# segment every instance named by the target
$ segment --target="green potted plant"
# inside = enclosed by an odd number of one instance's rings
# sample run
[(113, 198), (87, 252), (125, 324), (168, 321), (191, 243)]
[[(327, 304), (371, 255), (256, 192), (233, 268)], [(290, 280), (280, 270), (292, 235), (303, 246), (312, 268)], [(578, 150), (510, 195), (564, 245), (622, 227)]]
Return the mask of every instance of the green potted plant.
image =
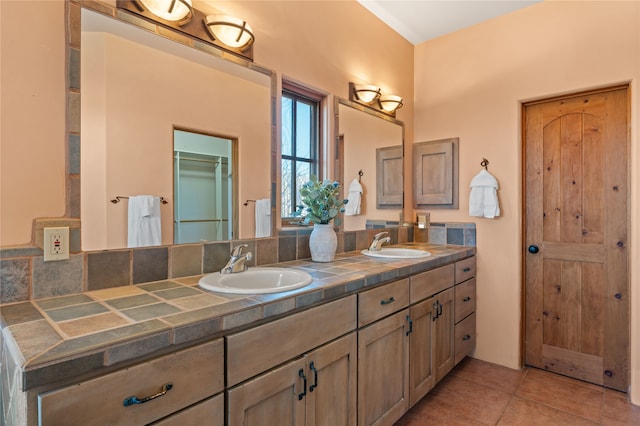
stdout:
[(330, 262), (334, 260), (337, 246), (337, 240), (332, 220), (339, 224), (339, 214), (344, 212), (344, 205), (348, 200), (340, 198), (340, 186), (338, 182), (328, 180), (320, 181), (316, 176), (312, 175), (309, 181), (302, 185), (300, 189), (301, 202), (295, 215), (304, 217), (304, 223), (313, 223), (314, 227), (309, 239), (309, 243), (312, 260), (318, 262)]

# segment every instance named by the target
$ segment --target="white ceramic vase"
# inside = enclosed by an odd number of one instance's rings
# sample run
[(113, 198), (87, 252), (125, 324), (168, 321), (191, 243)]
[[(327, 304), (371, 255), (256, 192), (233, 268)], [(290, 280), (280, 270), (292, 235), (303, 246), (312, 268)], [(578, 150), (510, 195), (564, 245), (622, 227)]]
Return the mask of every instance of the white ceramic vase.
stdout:
[(315, 224), (309, 238), (309, 244), (312, 261), (317, 262), (331, 262), (334, 260), (337, 247), (337, 239), (333, 224)]

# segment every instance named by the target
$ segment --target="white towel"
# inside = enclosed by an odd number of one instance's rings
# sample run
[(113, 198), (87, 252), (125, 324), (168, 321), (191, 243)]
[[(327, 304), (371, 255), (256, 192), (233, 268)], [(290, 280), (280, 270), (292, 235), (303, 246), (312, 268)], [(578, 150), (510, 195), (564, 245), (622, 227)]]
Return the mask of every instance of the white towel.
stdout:
[(255, 235), (256, 238), (265, 237), (269, 237), (271, 233), (271, 210), (270, 199), (266, 198), (256, 200), (255, 211), (255, 226), (256, 230)]
[(469, 215), (488, 218), (493, 218), (500, 215), (499, 203), (497, 195), (498, 185), (497, 180), (486, 170), (481, 170), (472, 180), (470, 186), (471, 189), (469, 203)]
[(345, 215), (359, 215), (361, 211), (361, 198), (363, 191), (362, 187), (358, 180), (359, 179), (354, 179), (351, 183), (349, 187), (347, 196), (348, 202), (345, 206)]
[(128, 210), (128, 247), (140, 247), (162, 245), (161, 226), (160, 198), (156, 196), (143, 195), (141, 196), (133, 196), (129, 197)]

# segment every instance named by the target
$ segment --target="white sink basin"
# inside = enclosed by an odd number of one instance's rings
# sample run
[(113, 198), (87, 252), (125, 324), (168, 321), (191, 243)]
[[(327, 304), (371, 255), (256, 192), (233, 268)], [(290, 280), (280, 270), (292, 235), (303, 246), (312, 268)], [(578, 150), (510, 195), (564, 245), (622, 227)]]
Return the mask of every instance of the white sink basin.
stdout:
[(377, 251), (362, 250), (361, 253), (368, 256), (373, 257), (393, 259), (412, 259), (428, 257), (432, 254), (427, 251), (417, 249), (405, 248), (384, 247)]
[(225, 293), (246, 294), (260, 294), (281, 292), (301, 288), (312, 282), (312, 277), (308, 274), (302, 271), (288, 268), (266, 267), (255, 267), (243, 272), (228, 274), (223, 274), (216, 272), (202, 277), (199, 282), (199, 286), (208, 290)]

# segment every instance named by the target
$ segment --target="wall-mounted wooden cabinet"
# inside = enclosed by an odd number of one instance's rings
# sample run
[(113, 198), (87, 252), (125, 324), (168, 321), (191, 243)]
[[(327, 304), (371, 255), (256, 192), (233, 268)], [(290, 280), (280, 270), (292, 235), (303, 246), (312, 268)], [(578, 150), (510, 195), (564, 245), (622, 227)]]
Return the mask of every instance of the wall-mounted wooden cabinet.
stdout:
[(416, 208), (441, 208), (458, 209), (458, 161), (459, 141), (458, 137), (433, 141), (413, 144), (414, 202)]
[(399, 146), (386, 147), (376, 149), (376, 205), (378, 209), (391, 208), (403, 208), (403, 146)]

